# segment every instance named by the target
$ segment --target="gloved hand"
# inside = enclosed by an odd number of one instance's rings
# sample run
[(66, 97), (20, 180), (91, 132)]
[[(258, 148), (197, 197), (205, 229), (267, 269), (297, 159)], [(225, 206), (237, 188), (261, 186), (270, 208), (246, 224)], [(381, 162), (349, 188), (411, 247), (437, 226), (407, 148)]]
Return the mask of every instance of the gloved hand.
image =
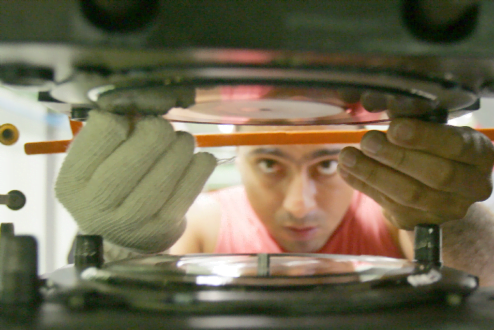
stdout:
[(143, 253), (155, 253), (163, 251), (175, 243), (182, 234), (185, 228), (184, 215), (197, 196), (216, 165), (216, 160), (210, 153), (194, 153), (194, 138), (188, 133), (174, 131), (170, 123), (160, 117), (145, 117), (134, 122), (128, 118), (106, 112), (92, 111), (86, 125), (74, 140), (58, 176), (55, 189), (56, 196), (72, 215), (84, 234), (100, 234), (108, 242)]
[(339, 174), (354, 188), (361, 191), (372, 198), (383, 207), (384, 215), (397, 227), (410, 230), (419, 223), (441, 224), (445, 222), (464, 218), (471, 205), (488, 198), (492, 191), (491, 175), (494, 162), (494, 148), (492, 142), (484, 135), (468, 127), (457, 127), (402, 118), (393, 120), (386, 134), (378, 131), (368, 132), (361, 141), (361, 150), (348, 147), (341, 152), (339, 158)]

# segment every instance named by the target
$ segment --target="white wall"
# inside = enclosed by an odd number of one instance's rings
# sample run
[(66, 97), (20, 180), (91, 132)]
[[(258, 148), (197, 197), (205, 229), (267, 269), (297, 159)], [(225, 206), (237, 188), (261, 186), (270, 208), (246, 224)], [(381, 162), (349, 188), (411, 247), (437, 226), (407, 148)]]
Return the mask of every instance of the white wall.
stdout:
[(65, 259), (68, 249), (69, 242), (75, 233), (75, 224), (55, 200), (53, 194), (53, 182), (64, 155), (26, 155), (24, 151), (24, 143), (31, 142), (64, 139), (70, 139), (72, 135), (67, 117), (62, 115), (49, 115), (46, 108), (28, 99), (33, 96), (27, 93), (24, 98), (20, 98), (4, 89), (0, 89), (0, 125), (7, 123), (13, 124), (20, 132), (19, 142), (11, 146), (0, 145), (0, 194), (6, 194), (11, 190), (20, 190), (26, 195), (27, 201), (25, 206), (21, 210), (13, 211), (0, 204), (0, 222), (13, 222), (16, 234), (34, 235), (38, 242), (39, 266), (39, 274), (50, 271), (66, 263)]

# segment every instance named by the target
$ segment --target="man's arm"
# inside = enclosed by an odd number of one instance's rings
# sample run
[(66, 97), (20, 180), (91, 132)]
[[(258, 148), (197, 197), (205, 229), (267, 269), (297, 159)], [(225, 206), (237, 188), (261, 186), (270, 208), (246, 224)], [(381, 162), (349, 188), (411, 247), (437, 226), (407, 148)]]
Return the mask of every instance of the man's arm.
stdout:
[(169, 253), (175, 255), (179, 255), (197, 253), (201, 253), (203, 252), (200, 240), (198, 236), (197, 232), (193, 227), (191, 230), (191, 225), (189, 220), (187, 220), (187, 227), (184, 233), (175, 244), (171, 247)]
[(202, 194), (197, 198), (188, 211), (186, 215), (187, 225), (185, 232), (175, 244), (170, 248), (170, 253), (177, 255), (195, 253), (213, 253), (216, 246), (217, 239), (220, 225), (221, 213), (219, 204), (206, 194)]
[(467, 214), (463, 219), (456, 221), (450, 221), (442, 224), (443, 238), (443, 256), (444, 264), (453, 268), (459, 269), (478, 276), (480, 280), (480, 285), (487, 286), (494, 285), (494, 215), (485, 206), (480, 203), (475, 203), (469, 210)]

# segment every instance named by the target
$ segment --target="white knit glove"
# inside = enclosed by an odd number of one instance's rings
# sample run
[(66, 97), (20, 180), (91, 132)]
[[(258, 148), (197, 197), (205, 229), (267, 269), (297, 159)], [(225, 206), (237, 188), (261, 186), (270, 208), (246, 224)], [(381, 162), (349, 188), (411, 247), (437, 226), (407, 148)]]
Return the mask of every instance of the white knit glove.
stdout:
[(101, 235), (109, 242), (142, 253), (155, 253), (163, 251), (175, 243), (182, 234), (185, 228), (184, 215), (199, 193), (216, 165), (216, 160), (210, 153), (194, 153), (194, 138), (187, 132), (175, 132), (170, 123), (160, 117), (145, 117), (133, 123), (127, 118), (107, 112), (92, 111), (83, 130), (75, 138), (60, 171), (55, 188), (56, 196), (72, 215), (83, 233)]

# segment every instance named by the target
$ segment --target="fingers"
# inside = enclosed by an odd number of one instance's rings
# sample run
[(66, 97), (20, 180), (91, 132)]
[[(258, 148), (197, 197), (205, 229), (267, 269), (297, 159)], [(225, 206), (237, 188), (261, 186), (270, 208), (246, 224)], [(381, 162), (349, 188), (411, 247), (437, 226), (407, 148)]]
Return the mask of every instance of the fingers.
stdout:
[[(388, 215), (387, 217), (396, 227), (407, 230), (412, 230), (416, 225), (424, 223), (435, 224), (440, 224), (450, 220), (462, 218), (467, 212), (469, 207), (469, 203), (462, 203), (464, 208), (458, 208), (458, 213), (453, 218), (436, 214), (442, 212), (430, 212), (430, 210), (424, 210), (413, 207), (403, 205), (402, 203), (397, 201), (381, 191), (366, 183), (362, 180), (347, 171), (341, 167), (338, 168), (340, 174), (353, 188), (362, 192), (377, 202), (385, 210), (384, 214)], [(453, 199), (448, 204), (448, 206), (455, 207), (456, 203)]]
[(130, 128), (130, 124), (127, 118), (106, 112), (95, 111), (91, 111), (85, 126), (74, 140), (70, 147), (69, 152), (60, 171), (59, 177), (69, 180), (75, 183), (85, 182), (89, 180), (98, 167), (107, 157), (113, 153), (128, 136)]
[(172, 194), (164, 206), (157, 215), (158, 218), (165, 219), (175, 219), (183, 217), (191, 205), (202, 190), (203, 187), (216, 166), (216, 158), (212, 155), (208, 153), (196, 153), (193, 157), (190, 163), (175, 187)]
[[(401, 205), (412, 208), (428, 212), (441, 217), (451, 219), (459, 219), (463, 217), (467, 209), (474, 201), (459, 195), (434, 189), (407, 175), (367, 157), (360, 151), (354, 148), (345, 148), (340, 155), (340, 159), (339, 172), (346, 181), (355, 188), (365, 193), (361, 184), (362, 183), (380, 192), (388, 198)], [(359, 180), (355, 182), (351, 181), (354, 178)]]
[[(148, 196), (150, 200), (143, 200), (140, 212), (131, 208), (137, 206), (134, 192), (117, 211), (117, 218), (129, 218), (129, 213), (139, 215), (131, 219), (133, 220), (126, 225), (126, 230), (132, 230), (133, 234), (133, 241), (132, 245), (136, 248), (144, 250), (157, 252), (167, 248), (173, 244), (182, 234), (185, 228), (185, 221), (183, 220), (186, 212), (197, 196), (201, 191), (208, 178), (216, 166), (216, 159), (211, 154), (203, 153), (199, 153), (192, 156), (190, 163), (186, 167), (181, 176), (177, 176), (176, 185), (167, 187), (168, 193), (158, 196)], [(144, 190), (152, 180), (148, 180), (148, 183), (139, 186), (138, 189)], [(160, 204), (160, 209), (157, 213), (151, 214)], [(154, 189), (162, 183), (156, 182)], [(162, 198), (166, 195), (169, 195), (168, 199)], [(146, 207), (151, 206), (152, 210)], [(151, 215), (150, 217), (146, 218), (147, 215)]]
[(86, 188), (89, 200), (100, 210), (118, 206), (130, 193), (137, 185), (137, 184), (154, 165), (168, 147), (170, 143), (175, 140), (175, 133), (170, 123), (160, 117), (147, 117), (137, 122), (129, 138), (101, 163), (92, 176)]
[(389, 141), (396, 145), (411, 149), (422, 151), (444, 158), (468, 164), (474, 165), (485, 171), (491, 171), (494, 160), (494, 149), (490, 140), (482, 134), (468, 127), (457, 127), (432, 123), (411, 119), (395, 119), (391, 123), (387, 133), (387, 137)]
[(146, 219), (156, 214), (175, 191), (175, 187), (182, 176), (193, 157), (194, 143), (194, 139), (189, 133), (183, 132), (177, 132), (177, 138), (150, 170), (130, 193), (119, 207), (118, 212), (134, 218), (136, 222), (139, 220), (135, 215), (142, 219)]
[(415, 226), (422, 224), (435, 224), (439, 225), (450, 220), (436, 216), (424, 211), (418, 210), (411, 208), (404, 207), (398, 204), (390, 204), (383, 210), (383, 214), (396, 228), (412, 231)]
[(485, 173), (476, 168), (475, 166), (459, 162), (453, 161), (420, 151), (399, 147), (389, 142), (384, 133), (376, 131), (371, 131), (364, 136), (361, 143), (361, 147), (364, 154), (373, 159), (413, 178), (436, 190), (460, 194), (467, 198), (472, 198), (478, 201), (487, 199), (490, 195), (492, 189), (490, 180), (487, 179)]

